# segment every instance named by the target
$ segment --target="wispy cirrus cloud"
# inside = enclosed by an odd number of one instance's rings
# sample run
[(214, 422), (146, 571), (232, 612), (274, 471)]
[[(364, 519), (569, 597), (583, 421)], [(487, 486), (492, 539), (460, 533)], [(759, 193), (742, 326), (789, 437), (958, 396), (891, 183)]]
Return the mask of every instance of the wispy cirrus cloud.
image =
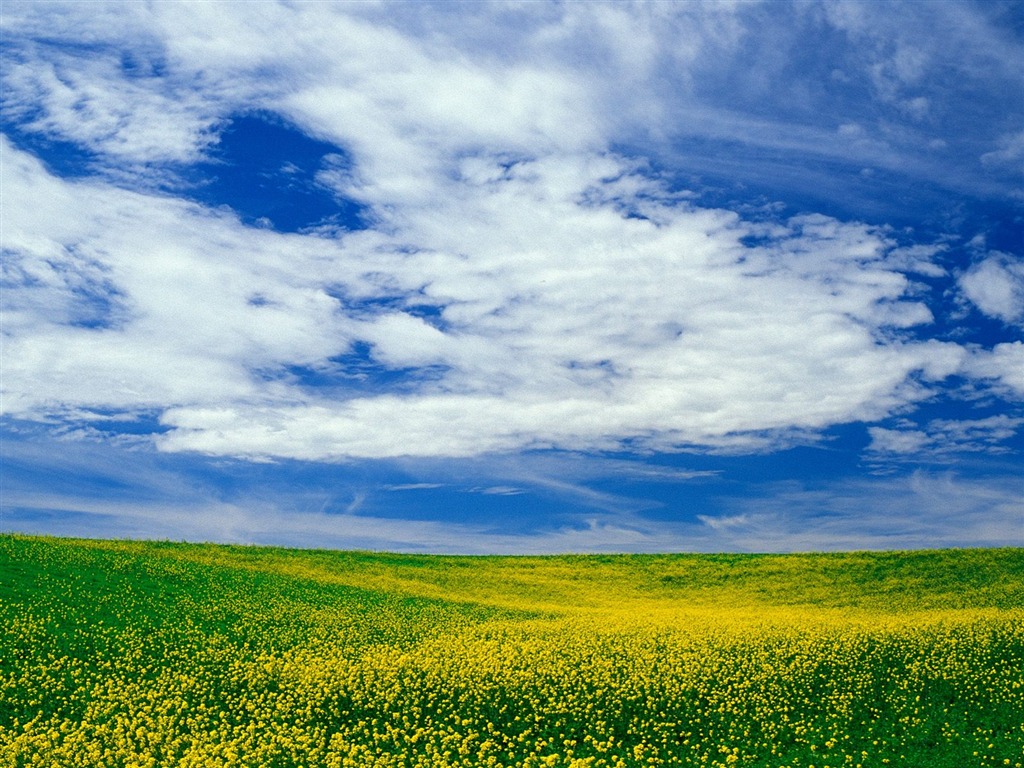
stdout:
[(1022, 418), (1000, 414), (981, 419), (961, 420), (935, 419), (919, 430), (913, 423), (908, 423), (897, 429), (870, 427), (868, 431), (872, 439), (868, 449), (870, 454), (879, 455), (913, 457), (916, 462), (926, 455), (935, 458), (945, 457), (952, 459), (964, 453), (984, 451), (1002, 452), (1008, 450), (1002, 443), (1014, 436), (1024, 422)]
[[(905, 549), (953, 546), (1024, 546), (1024, 512), (1017, 477), (1006, 474), (971, 480), (953, 473), (914, 472), (910, 476), (806, 483), (792, 482), (759, 484), (752, 494), (725, 499), (696, 516), (680, 509), (663, 509), (655, 516), (634, 508), (579, 508), (556, 518), (542, 516), (517, 527), (501, 522), (501, 516), (439, 519), (374, 508), (373, 491), (356, 482), (355, 491), (338, 494), (336, 479), (332, 484), (337, 500), (307, 489), (305, 497), (292, 485), (247, 485), (239, 494), (228, 496), (214, 487), (196, 483), (193, 474), (137, 464), (130, 475), (90, 452), (90, 474), (98, 471), (106, 483), (119, 475), (127, 491), (118, 499), (72, 483), (50, 489), (8, 488), (2, 525), (25, 532), (93, 537), (142, 538), (285, 545), (302, 547), (483, 554), (612, 552), (705, 552), (738, 551), (776, 552), (853, 549)], [(537, 489), (526, 486), (516, 497), (537, 504)], [(74, 458), (63, 460), (65, 471), (85, 470)], [(406, 488), (406, 493), (434, 493), (437, 487)], [(506, 500), (510, 497), (495, 492), (491, 497)]]
[(764, 496), (737, 501), (726, 514), (702, 516), (702, 521), (719, 539), (718, 546), (727, 549), (788, 551), (886, 549), (963, 546), (1021, 546), (1024, 541), (1024, 505), (1019, 494), (1019, 477), (1005, 475), (980, 481), (960, 477), (951, 472), (939, 473), (916, 471), (907, 476), (887, 479), (863, 479), (817, 485), (783, 484), (763, 489)]

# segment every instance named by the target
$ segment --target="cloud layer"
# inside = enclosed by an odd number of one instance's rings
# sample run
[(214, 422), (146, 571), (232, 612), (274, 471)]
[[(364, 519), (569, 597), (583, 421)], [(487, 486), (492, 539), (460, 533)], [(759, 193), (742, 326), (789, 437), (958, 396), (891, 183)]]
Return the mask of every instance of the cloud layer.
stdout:
[[(60, 432), (152, 445), (167, 453), (199, 453), (264, 461), (472, 457), (535, 450), (752, 455), (826, 441), (839, 424), (870, 424), (870, 462), (1007, 451), (1024, 423), (1024, 271), (1017, 243), (984, 245), (984, 232), (964, 232), (962, 200), (981, 200), (997, 220), (1024, 200), (1020, 127), (1024, 112), (1004, 98), (1024, 86), (1024, 46), (995, 10), (966, 3), (877, 7), (868, 3), (284, 3), (6, 3), (3, 21), (3, 412), (7, 420), (36, 421)], [(250, 183), (278, 185), (281, 201), (299, 183), (359, 217), (317, 216), (294, 231), (211, 198), (228, 133), (243, 120), (273, 122), (280, 138), (301, 137), (319, 149), (307, 168), (285, 161)], [(743, 529), (743, 511), (686, 530), (690, 537)], [(480, 482), (496, 496), (520, 490), (513, 481)], [(924, 413), (954, 401), (963, 413)]]
[[(694, 444), (732, 449), (848, 421), (877, 419), (928, 394), (927, 385), (959, 370), (964, 352), (954, 344), (908, 339), (902, 330), (931, 321), (928, 308), (908, 296), (909, 278), (886, 261), (893, 244), (877, 230), (820, 216), (796, 217), (765, 232), (731, 214), (657, 199), (658, 184), (613, 156), (544, 158), (503, 166), (494, 157), (465, 160), (477, 179), (461, 173), (443, 186), (431, 208), (410, 206), (394, 235), (371, 230), (334, 237), (280, 234), (243, 227), (234, 217), (162, 196), (54, 178), (34, 158), (7, 146), (3, 186), (17, 193), (5, 210), (5, 244), (13, 251), (5, 409), (20, 417), (62, 409), (101, 411), (164, 408), (164, 449), (319, 459), (344, 456), (461, 455), (534, 447), (610, 449), (629, 439), (652, 449)], [(413, 377), (401, 391), (365, 394), (345, 384), (355, 374), (342, 357), (359, 343), (369, 346), (369, 364)], [(288, 373), (307, 368), (338, 384), (325, 395)], [(759, 246), (743, 243), (762, 234)]]

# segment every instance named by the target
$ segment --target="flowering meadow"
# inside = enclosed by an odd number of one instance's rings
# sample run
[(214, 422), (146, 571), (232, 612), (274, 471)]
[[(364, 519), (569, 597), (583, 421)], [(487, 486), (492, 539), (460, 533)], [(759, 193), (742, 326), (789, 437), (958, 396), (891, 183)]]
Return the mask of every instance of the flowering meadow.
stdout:
[(141, 542), (55, 539), (4, 535), (0, 545), (0, 768), (220, 766), (387, 767), (510, 766), (578, 768), (660, 766), (791, 768), (1024, 766), (1024, 549), (781, 555), (636, 555), (529, 557), (451, 557)]

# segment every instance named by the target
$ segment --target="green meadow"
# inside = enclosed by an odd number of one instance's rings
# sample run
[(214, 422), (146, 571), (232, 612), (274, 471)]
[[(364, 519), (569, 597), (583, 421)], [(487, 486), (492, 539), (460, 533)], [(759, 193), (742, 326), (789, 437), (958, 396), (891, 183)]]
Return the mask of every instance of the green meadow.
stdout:
[(79, 540), (3, 535), (0, 544), (0, 768), (28, 766), (235, 766), (391, 768), (474, 766), (534, 767), (747, 766), (758, 768), (958, 768), (1024, 765), (1024, 548), (775, 555), (636, 555), (459, 557), (125, 541)]

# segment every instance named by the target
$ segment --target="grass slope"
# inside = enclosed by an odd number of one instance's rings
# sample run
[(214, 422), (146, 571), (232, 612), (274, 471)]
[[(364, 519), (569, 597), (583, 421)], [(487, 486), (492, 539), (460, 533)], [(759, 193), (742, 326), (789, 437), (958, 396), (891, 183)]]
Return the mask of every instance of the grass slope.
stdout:
[(750, 766), (773, 768), (904, 765), (925, 767), (1022, 766), (1024, 745), (1024, 549), (781, 555), (634, 555), (534, 557), (458, 557), (0, 536), (0, 766), (571, 766)]

